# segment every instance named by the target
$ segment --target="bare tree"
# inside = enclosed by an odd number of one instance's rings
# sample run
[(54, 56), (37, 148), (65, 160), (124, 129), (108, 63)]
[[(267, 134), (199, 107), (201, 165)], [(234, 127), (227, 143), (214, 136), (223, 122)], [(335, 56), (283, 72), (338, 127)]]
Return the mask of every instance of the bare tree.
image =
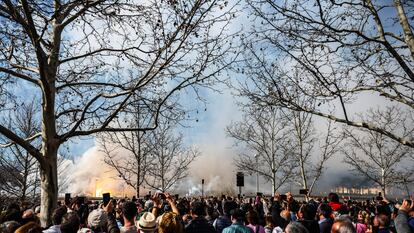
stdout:
[[(165, 101), (187, 87), (208, 86), (227, 66), (233, 62), (233, 58), (224, 59), (225, 53), (233, 50), (231, 43), (226, 43), (232, 36), (225, 33), (235, 10), (225, 1), (214, 0), (174, 1), (159, 1), (131, 2), (127, 0), (106, 2), (101, 0), (91, 1), (16, 1), (5, 0), (0, 3), (0, 47), (0, 83), (0, 114), (5, 115), (26, 101), (26, 93), (19, 88), (23, 85), (32, 92), (40, 103), (39, 110), (36, 114), (41, 120), (41, 129), (26, 137), (18, 134), (14, 129), (0, 124), (0, 133), (7, 141), (0, 146), (7, 147), (17, 144), (35, 158), (39, 164), (41, 185), (41, 220), (44, 227), (51, 223), (52, 210), (56, 207), (58, 189), (57, 166), (57, 155), (60, 146), (71, 138), (94, 134), (100, 132), (142, 131), (157, 128), (160, 109), (164, 108)], [(126, 107), (137, 94), (143, 104), (148, 100), (157, 104), (149, 110), (152, 122), (148, 128), (118, 128), (113, 120), (127, 118), (130, 114)], [(165, 87), (165, 95), (154, 95), (160, 87)], [(37, 148), (33, 143), (35, 139), (41, 139), (41, 147)]]
[[(147, 174), (149, 151), (146, 145), (147, 138), (149, 134), (139, 131), (134, 131), (130, 132), (105, 133), (100, 136), (100, 145), (101, 149), (105, 154), (105, 163), (116, 170), (120, 178), (124, 180), (126, 184), (133, 188), (136, 192), (138, 198), (140, 194), (140, 187), (145, 181), (145, 175)], [(148, 123), (142, 117), (138, 109), (133, 119), (126, 120), (129, 125), (137, 128)], [(118, 124), (122, 124), (119, 121)]]
[[(327, 124), (326, 133), (324, 137), (318, 137), (314, 125), (312, 118), (312, 114), (305, 112), (290, 111), (284, 115), (288, 118), (292, 126), (291, 134), (292, 140), (291, 139), (292, 154), (293, 158), (298, 166), (295, 170), (298, 170), (293, 177), (293, 180), (297, 182), (302, 188), (309, 190), (305, 196), (307, 199), (311, 194), (317, 182), (322, 175), (326, 165), (326, 163), (333, 155), (337, 153), (339, 144), (341, 141), (341, 137), (335, 135), (331, 120)], [(325, 131), (325, 130), (319, 129), (320, 135), (324, 135), (321, 132)]]
[(183, 134), (175, 135), (173, 131), (173, 124), (164, 121), (158, 128), (148, 133), (149, 135), (148, 139), (145, 143), (149, 150), (150, 155), (148, 163), (146, 182), (150, 187), (163, 192), (171, 190), (181, 181), (188, 176), (189, 167), (194, 160), (200, 155), (196, 148), (187, 148), (183, 146)]
[[(140, 194), (140, 188), (145, 182), (148, 175), (148, 168), (151, 162), (154, 158), (151, 155), (151, 149), (155, 145), (150, 145), (152, 133), (144, 131), (134, 131), (118, 132), (117, 133), (109, 132), (103, 133), (99, 135), (100, 146), (105, 155), (104, 162), (117, 171), (119, 177), (128, 185), (136, 191), (137, 198)], [(153, 103), (148, 103), (144, 106), (140, 103), (139, 99), (135, 97), (135, 101), (130, 104), (127, 108), (134, 113), (130, 119), (118, 119), (114, 122), (120, 127), (124, 124), (124, 127), (139, 128), (143, 128), (148, 127), (151, 123), (151, 117), (149, 117), (148, 106), (157, 106)], [(171, 100), (165, 103), (166, 109), (159, 114), (163, 117), (160, 121), (168, 124), (177, 123), (183, 120), (184, 112), (177, 102)]]
[(251, 174), (256, 173), (272, 184), (272, 191), (275, 192), (290, 179), (296, 164), (292, 159), (292, 152), (289, 146), (290, 141), (288, 135), (288, 123), (281, 113), (279, 109), (275, 108), (264, 108), (252, 105), (252, 106), (244, 108), (244, 115), (242, 121), (233, 123), (226, 128), (227, 135), (235, 140), (235, 145), (243, 147), (235, 160), (235, 165), (240, 171), (244, 171)]
[[(368, 178), (380, 187), (385, 197), (389, 188), (403, 182), (412, 181), (413, 167), (413, 161), (409, 161), (409, 157), (413, 150), (408, 148), (401, 144), (380, 133), (364, 129), (356, 131), (345, 128), (344, 133), (348, 140), (347, 144), (341, 152), (345, 155), (344, 162), (348, 163), (357, 173)], [(406, 116), (396, 107), (389, 107), (384, 110), (374, 110), (364, 119), (368, 122), (379, 122), (387, 128), (385, 129), (391, 129), (403, 125), (406, 120)], [(406, 134), (405, 129), (400, 129), (403, 135)]]
[[(365, 0), (353, 0), (349, 1), (335, 0), (297, 0), (271, 1), (248, 0), (247, 2), (251, 10), (252, 29), (243, 38), (246, 54), (246, 66), (237, 68), (241, 73), (245, 73), (249, 80), (241, 89), (254, 102), (283, 107), (298, 111), (306, 112), (355, 127), (367, 129), (382, 134), (403, 145), (414, 147), (413, 135), (404, 135), (375, 121), (367, 122), (349, 110), (350, 105), (368, 97), (384, 103), (398, 106), (408, 112), (412, 112), (414, 107), (414, 38), (413, 34), (414, 4), (410, 1), (396, 0), (392, 2)], [(318, 103), (310, 107), (298, 101), (297, 95), (313, 99)], [(299, 80), (295, 75), (297, 68), (301, 71)]]
[[(15, 144), (6, 148), (0, 148), (0, 152), (3, 156), (0, 156), (0, 166), (3, 174), (0, 182), (1, 192), (10, 197), (17, 198), (21, 201), (33, 200), (39, 197), (39, 188), (40, 182), (38, 174), (39, 170), (36, 159), (21, 147)], [(40, 123), (36, 116), (35, 102), (31, 102), (27, 104), (23, 104), (20, 108), (7, 118), (3, 119), (3, 123), (13, 127), (15, 130), (21, 137), (26, 138), (38, 131)], [(37, 141), (32, 143), (38, 147), (40, 147), (40, 140), (35, 140)]]

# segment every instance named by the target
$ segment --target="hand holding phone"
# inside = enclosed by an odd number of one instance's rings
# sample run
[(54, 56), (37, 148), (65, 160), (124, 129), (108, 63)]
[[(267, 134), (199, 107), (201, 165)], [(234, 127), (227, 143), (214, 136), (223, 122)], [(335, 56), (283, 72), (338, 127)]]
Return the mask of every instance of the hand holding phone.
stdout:
[(110, 201), (110, 193), (104, 193), (102, 194), (103, 198), (103, 205), (106, 206), (107, 206)]
[(160, 199), (165, 200), (166, 199), (166, 195), (163, 193), (159, 193), (159, 195)]

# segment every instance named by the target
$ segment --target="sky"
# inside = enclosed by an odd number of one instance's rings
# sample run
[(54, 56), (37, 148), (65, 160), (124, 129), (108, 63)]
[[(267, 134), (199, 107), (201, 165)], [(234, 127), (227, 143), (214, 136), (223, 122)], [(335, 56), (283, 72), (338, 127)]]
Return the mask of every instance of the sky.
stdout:
[[(234, 142), (230, 138), (226, 136), (225, 129), (231, 122), (240, 120), (242, 115), (236, 103), (241, 100), (232, 95), (235, 91), (220, 83), (216, 88), (221, 92), (217, 92), (207, 89), (202, 89), (200, 92), (206, 103), (195, 102), (191, 95), (181, 97), (180, 102), (183, 106), (191, 108), (197, 108), (199, 111), (191, 116), (198, 121), (185, 122), (191, 127), (177, 129), (183, 134), (186, 145), (195, 145), (201, 150), (201, 155), (195, 160), (190, 169), (190, 178), (185, 181), (182, 185), (187, 192), (199, 192), (201, 179), (205, 179), (210, 190), (219, 189), (223, 184), (230, 187), (235, 187), (235, 175), (237, 171), (233, 164), (233, 160), (237, 154), (237, 148), (234, 147)], [(81, 166), (89, 161), (95, 161), (103, 158), (100, 154), (95, 151), (95, 137), (87, 137), (73, 140), (69, 145), (71, 153), (74, 157), (75, 165)], [(341, 181), (342, 178), (350, 175), (350, 168), (344, 164), (341, 155), (337, 155), (327, 162), (327, 168), (319, 183), (325, 190)], [(361, 96), (353, 104), (348, 106), (349, 115), (353, 115), (364, 111), (370, 108), (382, 107), (389, 103), (385, 103), (383, 98), (369, 94), (365, 96)], [(240, 27), (248, 28), (250, 26), (246, 18), (246, 12), (242, 12), (239, 16), (235, 23), (231, 26), (231, 30), (236, 30)], [(246, 176), (245, 192), (254, 192), (256, 187), (255, 176)], [(316, 127), (321, 133), (325, 133), (326, 125), (326, 120), (317, 117), (314, 117)], [(260, 186), (262, 191), (270, 193), (271, 185), (261, 180)], [(88, 176), (108, 176), (108, 169), (101, 169), (101, 173), (93, 173), (86, 173)], [(285, 192), (292, 190), (292, 185), (284, 187)], [(82, 178), (86, 174), (82, 173), (74, 175)], [(241, 78), (236, 75), (232, 79)], [(298, 187), (293, 185), (293, 189), (298, 189)]]
[[(220, 83), (217, 87), (221, 92), (216, 92), (212, 90), (206, 89), (201, 90), (202, 97), (207, 101), (205, 103), (195, 102), (191, 95), (182, 97), (179, 102), (184, 106), (197, 107), (198, 111), (193, 117), (196, 119), (189, 123), (189, 127), (178, 129), (183, 135), (186, 145), (195, 145), (201, 150), (201, 155), (195, 160), (190, 169), (190, 179), (187, 179), (183, 185), (188, 192), (199, 192), (201, 179), (205, 179), (208, 190), (220, 189), (223, 185), (231, 187), (235, 187), (235, 175), (237, 171), (232, 163), (237, 153), (237, 148), (235, 148), (232, 139), (226, 136), (225, 129), (231, 122), (240, 120), (242, 115), (236, 103), (241, 100), (233, 96), (234, 90)], [(71, 140), (68, 144), (74, 165), (69, 172), (79, 182), (70, 188), (83, 193), (82, 186), (89, 186), (97, 186), (94, 182), (99, 183), (96, 179), (102, 179), (115, 176), (113, 172), (109, 171), (102, 162), (103, 158), (102, 154), (98, 152), (95, 146), (95, 137), (89, 136)], [(342, 157), (337, 155), (328, 162), (326, 171), (320, 182), (323, 185), (328, 186), (336, 181), (330, 177), (337, 177), (340, 181), (341, 173), (345, 173), (349, 175), (349, 168), (342, 161)], [(368, 95), (366, 96), (361, 96), (353, 105), (349, 106), (350, 115), (357, 113), (372, 107), (381, 107), (385, 105), (382, 98), (376, 96)], [(230, 29), (235, 31), (242, 26), (248, 28), (249, 24), (246, 18), (246, 12), (242, 12)], [(245, 192), (254, 192), (255, 188), (255, 176), (247, 176), (246, 181)], [(325, 121), (315, 117), (315, 127), (324, 130)], [(261, 180), (261, 191), (269, 192), (271, 185)], [(18, 90), (23, 93), (30, 93), (33, 89), (28, 85)], [(119, 189), (124, 187), (115, 185), (107, 188)], [(292, 190), (290, 186), (284, 190)], [(241, 78), (236, 75), (234, 78)], [(90, 178), (83, 180), (86, 177)]]

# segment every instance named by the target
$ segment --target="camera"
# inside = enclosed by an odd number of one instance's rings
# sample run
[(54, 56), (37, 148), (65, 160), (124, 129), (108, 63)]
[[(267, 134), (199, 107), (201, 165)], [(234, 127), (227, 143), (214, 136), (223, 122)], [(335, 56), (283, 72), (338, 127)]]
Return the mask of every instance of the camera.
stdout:
[(159, 193), (159, 195), (160, 199), (165, 200), (166, 198), (165, 194), (163, 193)]

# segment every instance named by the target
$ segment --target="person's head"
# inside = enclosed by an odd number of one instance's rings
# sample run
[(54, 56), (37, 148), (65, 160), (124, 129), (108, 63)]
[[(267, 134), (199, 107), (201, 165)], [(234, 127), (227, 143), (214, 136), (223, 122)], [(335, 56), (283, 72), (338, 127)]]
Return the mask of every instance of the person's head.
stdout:
[(334, 193), (329, 193), (328, 198), (330, 202), (340, 203), (339, 202), (339, 198), (338, 194)]
[(181, 222), (180, 216), (178, 214), (171, 212), (167, 212), (160, 216), (158, 220), (158, 233), (182, 233), (184, 232), (184, 228)]
[(244, 220), (244, 213), (241, 209), (237, 208), (234, 209), (230, 211), (231, 219), (231, 220), (233, 223), (238, 222), (243, 222)]
[(288, 202), (292, 202), (294, 199), (292, 194), (290, 193), (292, 192), (288, 192), (287, 194), (286, 192), (286, 197)]
[(30, 219), (34, 218), (35, 215), (34, 210), (30, 209), (28, 209), (24, 211), (22, 215), (22, 218), (25, 219)]
[(79, 230), (80, 224), (80, 220), (78, 216), (75, 212), (69, 212), (71, 213), (66, 213), (62, 218), (62, 220), (60, 226), (61, 233), (75, 233)]
[(335, 221), (331, 229), (331, 233), (356, 233), (356, 231), (351, 221), (345, 220), (335, 220)]
[(369, 216), (367, 212), (362, 210), (358, 212), (357, 218), (357, 222), (367, 224), (369, 221)]
[(56, 208), (53, 213), (52, 216), (52, 223), (55, 225), (60, 225), (62, 221), (62, 217), (67, 213), (67, 209), (66, 206), (63, 206)]
[(286, 226), (285, 231), (285, 233), (309, 233), (309, 232), (301, 223), (295, 222), (291, 222)]
[(323, 216), (325, 218), (330, 218), (332, 213), (332, 208), (327, 204), (325, 203), (323, 203), (319, 205), (318, 210), (318, 214), (319, 216)]
[(257, 225), (259, 221), (259, 217), (257, 213), (258, 212), (253, 211), (249, 211), (246, 216), (248, 223), (253, 225)]
[(205, 216), (206, 214), (205, 204), (203, 202), (199, 201), (195, 201), (191, 203), (191, 214), (194, 216)]
[(136, 224), (136, 225), (140, 232), (147, 233), (152, 233), (156, 231), (157, 227), (156, 223), (156, 219), (154, 215), (150, 212), (145, 212), (140, 218)]
[(131, 222), (133, 222), (137, 214), (137, 207), (135, 203), (133, 202), (128, 201), (124, 203), (123, 202), (122, 209), (122, 213), (124, 218)]
[(42, 228), (37, 223), (33, 222), (29, 222), (24, 225), (18, 228), (15, 232), (16, 233), (42, 233)]
[(147, 200), (144, 204), (144, 209), (149, 210), (154, 206), (154, 202), (151, 200)]
[(370, 220), (371, 225), (375, 227), (379, 227), (379, 225), (378, 216), (372, 216)]
[(281, 217), (288, 222), (290, 222), (291, 219), (291, 215), (290, 211), (286, 210), (282, 210), (280, 214)]
[(344, 214), (342, 215), (341, 215), (335, 218), (335, 222), (348, 222), (352, 223), (352, 217), (350, 215)]
[(91, 212), (90, 213), (87, 219), (88, 225), (88, 226), (92, 231), (97, 232), (103, 232), (106, 228), (108, 217), (106, 212), (102, 209), (96, 209)]
[(267, 226), (272, 229), (274, 228), (274, 225), (272, 215), (267, 215), (265, 216), (265, 220), (266, 226)]
[(188, 206), (186, 201), (183, 200), (177, 203), (177, 208), (180, 214), (180, 215), (184, 215), (188, 213), (189, 211)]
[(214, 206), (210, 205), (208, 205), (206, 209), (207, 216), (214, 217), (215, 215), (215, 210)]
[(26, 223), (30, 222), (34, 222), (38, 224), (40, 223), (39, 219), (35, 214), (34, 210), (32, 209), (28, 209), (24, 211), (22, 215), (22, 222), (20, 222), (24, 225)]
[(379, 214), (377, 218), (378, 222), (380, 228), (385, 228), (389, 227), (390, 223), (390, 221), (389, 217), (385, 214)]
[(20, 224), (16, 221), (9, 221), (2, 223), (0, 226), (0, 232), (5, 233), (14, 233), (16, 229), (20, 227)]
[(300, 207), (298, 214), (301, 219), (308, 220), (314, 220), (316, 215), (316, 209), (313, 205), (307, 204), (305, 204)]

